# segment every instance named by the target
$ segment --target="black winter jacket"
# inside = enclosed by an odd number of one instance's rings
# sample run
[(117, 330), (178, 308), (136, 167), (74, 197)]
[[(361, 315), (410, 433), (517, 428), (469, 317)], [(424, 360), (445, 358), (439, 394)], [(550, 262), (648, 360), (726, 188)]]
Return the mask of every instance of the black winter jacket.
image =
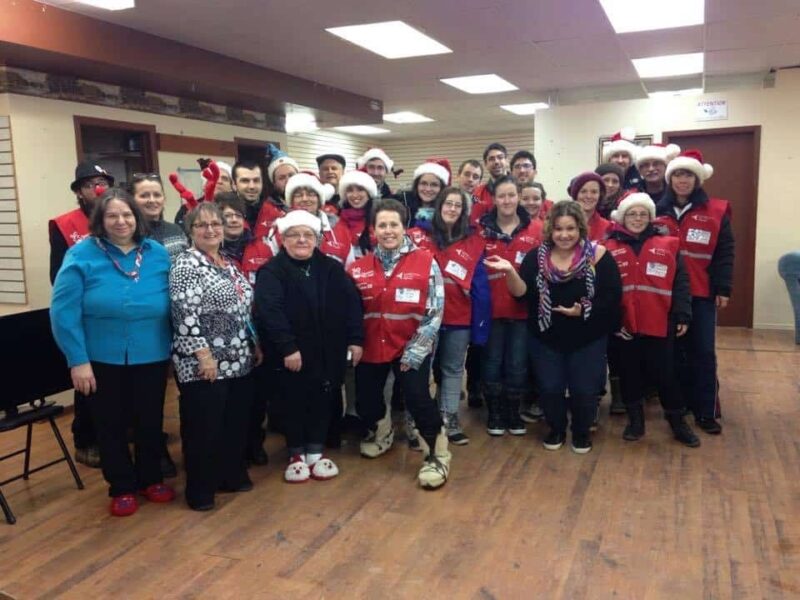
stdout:
[[(284, 357), (299, 351), (302, 358), (301, 375), (337, 386), (342, 384), (347, 363), (347, 345), (363, 345), (364, 337), (362, 303), (358, 292), (340, 263), (316, 250), (310, 261), (310, 273), (309, 277), (282, 249), (278, 255), (259, 269), (255, 286), (254, 305), (259, 334), (268, 366), (282, 370)], [(316, 288), (316, 295), (309, 293)]]

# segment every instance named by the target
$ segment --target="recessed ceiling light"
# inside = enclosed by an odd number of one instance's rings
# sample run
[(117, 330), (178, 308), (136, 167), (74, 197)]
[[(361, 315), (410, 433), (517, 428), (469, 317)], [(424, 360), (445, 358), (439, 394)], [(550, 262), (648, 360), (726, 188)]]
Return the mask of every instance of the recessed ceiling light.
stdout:
[(704, 23), (704, 0), (599, 0), (616, 33), (656, 30), (697, 25)]
[(678, 90), (662, 91), (652, 92), (648, 93), (649, 98), (671, 97), (676, 96), (689, 96), (701, 94), (703, 93), (703, 88), (690, 88), (686, 89)]
[(297, 133), (316, 131), (318, 128), (314, 114), (304, 112), (286, 113), (285, 124), (286, 133)]
[(358, 125), (356, 126), (345, 126), (333, 127), (337, 130), (349, 133), (367, 135), (387, 133), (391, 131), (386, 129), (367, 125)]
[(518, 87), (495, 74), (481, 75), (440, 79), (441, 82), (471, 94), (480, 94), (511, 91), (519, 89)]
[(383, 116), (384, 121), (403, 124), (410, 123), (418, 123), (431, 122), (434, 120), (424, 115), (409, 111), (402, 111), (400, 112), (385, 114)]
[(328, 32), (388, 59), (394, 59), (451, 53), (452, 50), (400, 20), (368, 24), (329, 28), (325, 28)]
[(135, 0), (75, 0), (79, 3), (107, 10), (114, 11), (135, 8)]
[(632, 62), (640, 78), (644, 79), (651, 78), (668, 77), (694, 74), (703, 72), (704, 64), (704, 53), (694, 53), (654, 57), (648, 58), (632, 59)]
[(532, 103), (528, 103), (505, 105), (501, 105), (500, 108), (518, 115), (530, 115), (535, 114), (535, 111), (549, 108), (549, 104), (542, 102), (536, 102)]

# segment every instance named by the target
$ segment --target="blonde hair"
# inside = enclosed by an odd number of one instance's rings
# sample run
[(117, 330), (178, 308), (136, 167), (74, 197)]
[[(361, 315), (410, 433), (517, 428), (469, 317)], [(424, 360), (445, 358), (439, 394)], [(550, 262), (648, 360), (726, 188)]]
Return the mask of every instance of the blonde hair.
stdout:
[(571, 200), (562, 200), (556, 202), (549, 211), (544, 225), (543, 232), (544, 243), (552, 245), (552, 235), (555, 225), (555, 221), (561, 217), (571, 217), (575, 219), (578, 228), (581, 241), (588, 240), (588, 227), (583, 209), (577, 201)]

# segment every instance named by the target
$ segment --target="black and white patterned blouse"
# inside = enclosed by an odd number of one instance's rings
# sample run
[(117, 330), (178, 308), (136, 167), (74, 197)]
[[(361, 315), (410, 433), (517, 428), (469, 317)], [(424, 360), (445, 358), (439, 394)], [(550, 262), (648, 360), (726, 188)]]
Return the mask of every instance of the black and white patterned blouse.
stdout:
[(245, 376), (252, 370), (254, 362), (253, 347), (256, 342), (251, 317), (253, 290), (245, 276), (227, 258), (225, 267), (216, 266), (208, 256), (194, 248), (189, 248), (177, 256), (170, 271), (169, 286), (174, 334), (173, 339), (173, 360), (178, 380), (182, 383), (201, 380), (198, 374), (198, 361), (193, 353), (207, 347), (218, 362), (218, 380)]

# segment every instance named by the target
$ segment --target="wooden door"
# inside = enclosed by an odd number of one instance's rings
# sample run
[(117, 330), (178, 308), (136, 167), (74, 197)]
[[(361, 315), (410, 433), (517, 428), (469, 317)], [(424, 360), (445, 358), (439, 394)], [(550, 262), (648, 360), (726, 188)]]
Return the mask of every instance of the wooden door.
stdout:
[(663, 143), (676, 143), (684, 150), (694, 148), (702, 152), (705, 162), (714, 167), (714, 175), (703, 184), (709, 196), (726, 199), (730, 202), (732, 211), (732, 225), (736, 248), (734, 267), (732, 298), (728, 307), (718, 312), (718, 325), (752, 328), (753, 320), (755, 246), (756, 228), (758, 176), (760, 145), (760, 126), (704, 130), (663, 132)]

